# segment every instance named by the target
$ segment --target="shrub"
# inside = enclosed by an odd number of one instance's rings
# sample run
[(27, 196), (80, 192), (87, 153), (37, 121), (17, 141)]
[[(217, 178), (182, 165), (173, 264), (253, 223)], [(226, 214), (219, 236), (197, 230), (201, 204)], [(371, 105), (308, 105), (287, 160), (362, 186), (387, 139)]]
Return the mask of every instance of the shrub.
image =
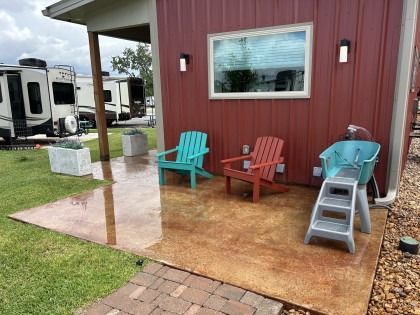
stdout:
[(71, 149), (77, 150), (85, 148), (84, 147), (82, 143), (78, 141), (62, 141), (64, 142), (59, 142), (53, 145), (55, 147), (57, 147)]
[(132, 129), (125, 130), (123, 133), (123, 135), (135, 135), (144, 134), (144, 133), (141, 129), (137, 128), (130, 128)]

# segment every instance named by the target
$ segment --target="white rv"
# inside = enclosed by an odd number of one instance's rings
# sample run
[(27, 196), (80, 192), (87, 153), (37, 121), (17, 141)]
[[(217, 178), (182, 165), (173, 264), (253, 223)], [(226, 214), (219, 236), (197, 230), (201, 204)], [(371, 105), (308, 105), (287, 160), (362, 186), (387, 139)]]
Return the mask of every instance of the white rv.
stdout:
[(11, 139), (39, 134), (45, 134), (49, 136), (62, 136), (76, 133), (78, 128), (77, 119), (77, 105), (75, 90), (75, 72), (71, 66), (57, 66), (47, 69), (45, 61), (31, 58), (19, 60), (19, 65), (12, 65), (0, 64), (0, 135), (9, 143)]
[[(137, 117), (142, 118), (146, 113), (146, 109), (144, 93), (144, 83), (142, 79), (129, 77), (110, 77), (106, 71), (103, 76), (103, 82), (105, 109), (107, 124), (109, 126), (114, 122), (122, 121)], [(94, 95), (92, 76), (77, 75), (77, 92), (79, 113), (80, 121), (89, 121), (91, 125), (96, 126)]]

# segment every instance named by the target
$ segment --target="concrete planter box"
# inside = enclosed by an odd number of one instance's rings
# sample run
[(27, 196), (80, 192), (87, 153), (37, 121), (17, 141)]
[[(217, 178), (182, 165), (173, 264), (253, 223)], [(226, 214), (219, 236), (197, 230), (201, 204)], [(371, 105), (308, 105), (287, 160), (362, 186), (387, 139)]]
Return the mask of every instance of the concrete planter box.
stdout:
[(77, 149), (79, 150), (65, 148), (55, 147), (49, 147), (48, 150), (49, 157), (51, 169), (52, 172), (57, 173), (70, 175), (77, 176), (82, 176), (87, 175), (92, 173), (91, 166), (91, 159), (90, 152), (89, 148)]
[(134, 156), (146, 154), (148, 151), (148, 142), (147, 135), (143, 134), (137, 134), (135, 135), (122, 135), (122, 139), (123, 153), (124, 156)]

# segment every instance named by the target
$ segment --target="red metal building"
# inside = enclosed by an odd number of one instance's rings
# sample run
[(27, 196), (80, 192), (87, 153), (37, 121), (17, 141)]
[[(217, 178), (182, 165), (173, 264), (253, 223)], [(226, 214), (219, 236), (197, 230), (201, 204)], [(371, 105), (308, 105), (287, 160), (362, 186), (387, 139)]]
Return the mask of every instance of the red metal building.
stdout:
[[(320, 165), (318, 155), (345, 132), (347, 125), (353, 124), (365, 127), (382, 146), (380, 161), (376, 173), (381, 192), (387, 195), (383, 203), (392, 201), (398, 188), (399, 177), (407, 155), (410, 114), (413, 102), (419, 90), (419, 80), (414, 80), (419, 59), (415, 55), (420, 44), (420, 35), (416, 33), (417, 25), (418, 0), (184, 0), (141, 0), (105, 1), (102, 5), (93, 0), (64, 0), (45, 9), (44, 14), (53, 18), (87, 25), (88, 32), (136, 40), (150, 41), (154, 54), (154, 79), (158, 118), (159, 150), (177, 145), (180, 132), (186, 130), (200, 130), (208, 133), (210, 153), (204, 166), (214, 173), (221, 173), (220, 159), (239, 154), (243, 144), (252, 145), (259, 135), (273, 135), (285, 139), (285, 173), (279, 176), (281, 181), (309, 185), (318, 185), (321, 179), (313, 176), (313, 167)], [(312, 40), (305, 43), (311, 59), (305, 68), (307, 95), (287, 97), (260, 97), (256, 93), (243, 97), (211, 97), (217, 84), (210, 66), (215, 65), (210, 47), (211, 39), (220, 35), (228, 38), (231, 31), (238, 37), (243, 31), (245, 40), (251, 38), (245, 34), (278, 28), (281, 33), (284, 27), (291, 29), (302, 25), (307, 26)], [(339, 53), (344, 41), (348, 43), (347, 62), (339, 62)], [(180, 54), (188, 55), (189, 59), (185, 72), (180, 70)]]
[[(390, 131), (398, 55), (403, 1), (329, 1), (263, 0), (230, 1), (218, 0), (206, 1), (160, 0), (157, 4), (163, 105), (165, 132), (165, 146), (170, 147), (176, 145), (180, 131), (195, 129), (208, 132), (211, 152), (208, 166), (212, 172), (221, 173), (220, 159), (239, 154), (243, 144), (253, 144), (257, 136), (274, 135), (285, 139), (285, 155), (286, 163), (284, 179), (288, 183), (317, 184), (317, 178), (312, 176), (312, 167), (320, 165), (318, 155), (344, 132), (349, 124), (361, 125), (371, 131), (374, 137), (382, 146), (381, 161), (377, 170), (377, 178), (383, 190), (386, 178)], [(208, 34), (299, 23), (313, 22), (312, 89), (310, 99), (209, 99), (208, 86)], [(339, 42), (343, 37), (351, 41), (348, 63), (338, 63)], [(187, 72), (180, 72), (177, 60), (181, 51), (191, 55), (191, 66)]]

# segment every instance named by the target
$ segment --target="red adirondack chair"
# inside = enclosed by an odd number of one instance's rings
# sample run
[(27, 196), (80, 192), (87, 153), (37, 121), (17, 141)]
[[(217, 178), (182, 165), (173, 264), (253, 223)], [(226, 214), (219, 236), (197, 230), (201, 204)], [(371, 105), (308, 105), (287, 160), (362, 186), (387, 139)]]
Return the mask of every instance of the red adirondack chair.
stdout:
[[(254, 184), (253, 185), (253, 202), (258, 202), (260, 194), (260, 186), (268, 187), (280, 192), (285, 192), (289, 189), (273, 182), (277, 164), (283, 163), (284, 159), (281, 155), (284, 142), (282, 139), (275, 137), (258, 137), (254, 149), (254, 150), (251, 154), (243, 156), (227, 159), (221, 161), (224, 167), (225, 185), (226, 194), (231, 192), (231, 178), (233, 178)], [(244, 160), (250, 160), (250, 166), (246, 172), (230, 168), (233, 162), (241, 161)]]

